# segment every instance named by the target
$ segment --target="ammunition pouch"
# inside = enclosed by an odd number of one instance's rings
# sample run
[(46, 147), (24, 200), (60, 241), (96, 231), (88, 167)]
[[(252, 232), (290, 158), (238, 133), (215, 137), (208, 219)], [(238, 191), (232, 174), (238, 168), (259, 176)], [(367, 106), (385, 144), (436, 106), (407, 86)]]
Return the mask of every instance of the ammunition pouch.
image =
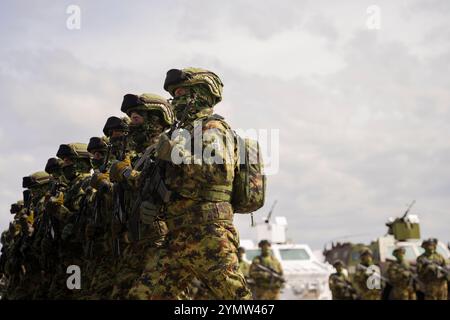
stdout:
[(205, 203), (191, 207), (183, 214), (179, 216), (166, 218), (165, 222), (170, 232), (171, 231), (184, 227), (191, 226), (195, 226), (212, 223), (224, 221), (232, 222), (233, 218), (233, 213), (232, 208), (230, 203), (226, 202), (212, 202), (208, 203)]

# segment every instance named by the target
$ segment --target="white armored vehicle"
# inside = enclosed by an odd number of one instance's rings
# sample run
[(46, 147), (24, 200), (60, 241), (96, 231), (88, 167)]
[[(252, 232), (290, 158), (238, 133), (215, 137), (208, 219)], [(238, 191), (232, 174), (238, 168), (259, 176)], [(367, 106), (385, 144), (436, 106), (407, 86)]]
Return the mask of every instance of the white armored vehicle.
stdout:
[(259, 255), (260, 251), (257, 244), (261, 240), (266, 239), (270, 241), (273, 255), (280, 261), (283, 269), (286, 282), (281, 294), (281, 300), (314, 300), (319, 299), (326, 300), (331, 299), (331, 294), (328, 284), (328, 278), (334, 269), (327, 263), (322, 262), (312, 251), (308, 245), (288, 243), (286, 239), (287, 221), (285, 217), (275, 217), (274, 222), (269, 222), (271, 213), (263, 222), (255, 224), (257, 239), (256, 243), (250, 240), (242, 240), (240, 245), (246, 249), (245, 259), (250, 263), (255, 256)]

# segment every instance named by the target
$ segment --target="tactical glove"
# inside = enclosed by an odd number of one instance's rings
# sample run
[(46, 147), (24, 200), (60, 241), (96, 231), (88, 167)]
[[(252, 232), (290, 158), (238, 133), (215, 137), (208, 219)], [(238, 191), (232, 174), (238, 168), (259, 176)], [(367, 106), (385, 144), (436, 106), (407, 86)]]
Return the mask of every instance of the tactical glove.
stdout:
[(104, 192), (110, 190), (110, 188), (109, 173), (103, 173), (98, 172), (94, 173), (90, 181), (90, 186), (95, 189), (99, 191)]
[(122, 182), (124, 179), (123, 173), (128, 169), (132, 170), (131, 169), (131, 162), (129, 157), (128, 156), (122, 161), (117, 161), (113, 163), (110, 169), (109, 176), (111, 182)]
[(166, 133), (162, 133), (159, 138), (158, 145), (157, 143), (156, 150), (156, 157), (162, 160), (171, 161), (171, 157), (172, 149), (174, 144), (167, 135)]

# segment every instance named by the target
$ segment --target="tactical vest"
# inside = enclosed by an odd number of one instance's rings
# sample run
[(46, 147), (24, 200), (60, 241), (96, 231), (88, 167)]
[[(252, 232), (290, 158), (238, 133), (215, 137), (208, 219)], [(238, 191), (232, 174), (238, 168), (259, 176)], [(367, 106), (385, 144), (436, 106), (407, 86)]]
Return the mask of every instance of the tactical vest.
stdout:
[[(266, 178), (263, 172), (263, 163), (258, 142), (250, 139), (243, 139), (234, 131), (231, 128), (221, 115), (215, 114), (197, 118), (195, 121), (203, 121), (203, 127), (210, 121), (218, 121), (233, 135), (234, 145), (232, 165), (233, 169), (232, 180), (227, 184), (222, 185), (218, 184), (204, 184), (200, 190), (194, 181), (189, 181), (191, 177), (184, 177), (186, 182), (181, 186), (175, 186), (174, 190), (182, 196), (190, 199), (217, 202), (231, 202), (233, 208), (236, 213), (250, 213), (260, 208), (264, 205), (266, 184)], [(184, 129), (188, 131), (193, 136), (194, 127), (193, 123), (189, 123)], [(177, 174), (183, 174), (183, 170), (172, 167)], [(191, 139), (191, 147), (194, 148), (194, 141)], [(169, 175), (171, 169), (168, 169)]]

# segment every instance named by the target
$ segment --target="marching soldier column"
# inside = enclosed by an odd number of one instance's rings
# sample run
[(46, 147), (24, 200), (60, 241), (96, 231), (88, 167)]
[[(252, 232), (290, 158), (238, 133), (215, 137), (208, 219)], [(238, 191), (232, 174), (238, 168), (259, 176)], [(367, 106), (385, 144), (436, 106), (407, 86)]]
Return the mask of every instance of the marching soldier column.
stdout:
[[(125, 95), (120, 109), (127, 115), (122, 118), (113, 116), (107, 119), (102, 137), (92, 137), (88, 143), (69, 143), (60, 145), (54, 158), (49, 159), (44, 172), (37, 172), (24, 178), (24, 198), (10, 207), (15, 219), (1, 237), (2, 249), (0, 261), (0, 293), (2, 299), (192, 299), (196, 288), (202, 287), (203, 294), (194, 296), (211, 299), (250, 299), (251, 295), (246, 279), (240, 269), (238, 254), (239, 239), (233, 221), (233, 213), (251, 213), (264, 205), (265, 180), (260, 156), (257, 165), (239, 162), (239, 142), (249, 149), (248, 139), (240, 139), (221, 116), (213, 113), (213, 107), (222, 100), (222, 82), (216, 74), (207, 70), (195, 68), (169, 70), (163, 87), (173, 96), (172, 102), (156, 94)], [(81, 288), (68, 288), (68, 267), (79, 266)], [(173, 155), (178, 155), (182, 162), (173, 159)]]

